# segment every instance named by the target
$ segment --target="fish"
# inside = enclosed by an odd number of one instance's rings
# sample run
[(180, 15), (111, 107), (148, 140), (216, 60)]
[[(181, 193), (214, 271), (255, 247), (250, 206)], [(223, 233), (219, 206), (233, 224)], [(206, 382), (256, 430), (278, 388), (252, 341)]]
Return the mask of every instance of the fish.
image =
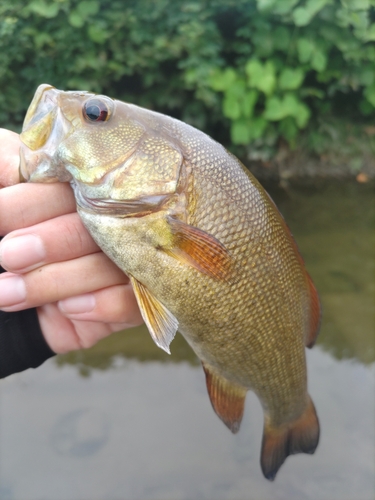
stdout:
[(167, 353), (178, 329), (202, 363), (209, 397), (215, 413), (233, 433), (238, 432), (244, 412), (246, 394), (250, 390), (256, 394), (262, 406), (264, 418), (260, 463), (264, 477), (272, 481), (288, 455), (299, 453), (313, 454), (319, 442), (319, 420), (307, 387), (305, 347), (312, 347), (319, 331), (321, 311), (319, 296), (289, 229), (268, 193), (238, 159), (206, 134), (174, 118), (105, 96), (83, 91), (64, 91), (44, 83), (38, 87), (26, 114), (21, 135), (20, 174), (22, 180), (32, 182), (70, 182), (75, 194), (77, 212), (98, 246), (130, 279), (142, 316), (155, 343)]

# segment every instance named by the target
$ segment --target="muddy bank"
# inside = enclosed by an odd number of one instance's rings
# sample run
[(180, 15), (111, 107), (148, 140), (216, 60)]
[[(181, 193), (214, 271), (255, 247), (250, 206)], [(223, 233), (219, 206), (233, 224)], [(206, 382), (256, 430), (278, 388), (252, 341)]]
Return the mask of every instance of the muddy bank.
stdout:
[(256, 177), (260, 180), (269, 180), (276, 181), (294, 179), (323, 178), (330, 179), (355, 179), (359, 182), (367, 182), (375, 179), (375, 156), (369, 156), (360, 160), (361, 165), (360, 168), (354, 168), (348, 161), (343, 158), (339, 160), (337, 157), (333, 158), (326, 157), (320, 158), (316, 156), (309, 155), (302, 151), (289, 152), (291, 153), (282, 158), (276, 157), (268, 161), (242, 159), (243, 162)]
[(258, 149), (249, 149), (245, 155), (241, 155), (243, 162), (256, 177), (262, 180), (278, 180), (319, 178), (334, 179), (355, 179), (359, 182), (366, 182), (375, 179), (375, 126), (352, 124), (345, 122), (339, 124), (337, 120), (333, 123), (323, 123), (317, 129), (314, 143), (314, 134), (310, 131), (300, 138), (293, 150), (285, 143), (281, 142), (276, 147), (267, 149), (264, 144)]

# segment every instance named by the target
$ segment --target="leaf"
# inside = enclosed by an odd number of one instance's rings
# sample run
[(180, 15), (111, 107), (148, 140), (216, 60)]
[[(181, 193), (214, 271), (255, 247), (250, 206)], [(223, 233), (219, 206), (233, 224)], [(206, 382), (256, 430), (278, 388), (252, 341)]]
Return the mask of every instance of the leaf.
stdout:
[(283, 26), (278, 26), (273, 33), (273, 42), (276, 48), (279, 50), (287, 51), (290, 43), (291, 37), (290, 31), (285, 27)]
[(296, 97), (295, 94), (289, 93), (284, 96), (284, 98), (282, 104), (284, 110), (285, 116), (289, 115), (297, 117), (299, 110), (299, 101)]
[(235, 95), (231, 94), (226, 94), (223, 101), (223, 112), (224, 116), (233, 120), (234, 120), (238, 119), (241, 115), (241, 111), (239, 99)]
[(296, 114), (294, 116), (296, 120), (297, 124), (299, 128), (305, 128), (310, 118), (311, 114), (310, 110), (307, 105), (301, 102), (298, 105)]
[(245, 82), (241, 79), (233, 83), (233, 84), (225, 93), (223, 104), (223, 114), (228, 118), (235, 120), (239, 119), (241, 116), (249, 118), (252, 114), (253, 109), (258, 97), (258, 92), (255, 90), (246, 90)]
[(245, 67), (245, 71), (248, 76), (248, 82), (250, 87), (256, 88), (268, 95), (272, 93), (274, 89), (276, 81), (275, 70), (273, 62), (269, 60), (263, 65), (258, 59), (254, 58), (250, 59)]
[(102, 44), (106, 41), (109, 36), (109, 33), (104, 29), (98, 25), (94, 24), (93, 24), (88, 27), (88, 35), (91, 40), (97, 43)]
[(306, 26), (312, 19), (330, 0), (307, 0), (307, 1), (304, 7), (298, 7), (292, 12), (292, 17), (294, 21), (297, 26)]
[(375, 69), (372, 67), (367, 67), (369, 68), (364, 67), (359, 70), (358, 74), (358, 78), (360, 83), (365, 86), (370, 86), (375, 80)]
[(48, 33), (42, 32), (40, 32), (35, 35), (34, 39), (36, 47), (39, 49), (45, 45), (50, 44), (53, 40), (53, 39)]
[(300, 128), (304, 128), (310, 117), (310, 110), (305, 104), (298, 99), (296, 95), (292, 93), (288, 93), (281, 99), (275, 96), (268, 99), (266, 103), (266, 107), (263, 116), (266, 120), (275, 121), (279, 121), (289, 116), (293, 116), (296, 120), (297, 124)]
[(255, 90), (249, 90), (251, 91), (247, 92), (243, 98), (243, 102), (242, 113), (246, 118), (248, 118), (253, 114), (253, 110), (258, 98), (259, 93)]
[(244, 145), (250, 142), (251, 135), (251, 131), (249, 125), (249, 121), (245, 119), (240, 119), (233, 122), (231, 126), (231, 139), (233, 144)]
[(272, 9), (273, 14), (277, 14), (282, 15), (286, 14), (291, 11), (293, 7), (297, 4), (299, 0), (278, 0), (275, 4), (273, 10)]
[(341, 2), (345, 8), (352, 10), (362, 10), (369, 9), (370, 7), (370, 1), (368, 0), (341, 0)]
[(260, 138), (263, 134), (268, 123), (262, 116), (258, 116), (260, 117), (254, 117), (251, 121), (249, 125), (249, 132), (252, 140), (254, 140)]
[(282, 89), (288, 89), (292, 90), (296, 89), (300, 87), (305, 76), (303, 70), (299, 68), (291, 69), (293, 68), (285, 68), (282, 72), (279, 79), (279, 87)]
[(313, 14), (309, 12), (308, 8), (302, 7), (298, 7), (293, 11), (293, 15), (292, 15), (294, 22), (297, 26), (304, 26), (308, 24), (313, 16)]
[(99, 10), (100, 6), (99, 2), (95, 0), (86, 0), (79, 2), (77, 6), (77, 10), (81, 16), (82, 16), (85, 20), (88, 16), (97, 14)]
[(73, 10), (69, 15), (68, 20), (71, 26), (72, 26), (75, 28), (79, 28), (83, 26), (85, 21), (84, 20), (81, 15), (76, 11), (78, 10)]
[(266, 100), (266, 105), (265, 110), (263, 116), (266, 120), (274, 121), (278, 121), (282, 119), (286, 116), (282, 100), (275, 96), (273, 96)]
[(326, 67), (327, 63), (327, 58), (325, 54), (321, 51), (318, 49), (316, 49), (312, 57), (311, 61), (311, 65), (315, 70), (319, 72), (323, 71)]
[(245, 66), (245, 71), (249, 79), (250, 82), (254, 87), (257, 83), (261, 78), (262, 72), (263, 67), (261, 62), (256, 58), (253, 58), (249, 60)]
[(263, 76), (262, 80), (258, 83), (258, 89), (262, 91), (267, 95), (272, 93), (274, 89), (276, 82), (276, 78), (274, 65), (272, 61), (268, 60), (265, 65), (264, 68)]
[(280, 132), (289, 142), (293, 140), (296, 136), (298, 132), (298, 127), (296, 126), (295, 119), (292, 117), (287, 117), (281, 121), (279, 126), (279, 130)]
[(314, 49), (314, 43), (310, 40), (306, 38), (299, 38), (297, 42), (297, 47), (299, 60), (301, 63), (305, 63), (309, 62)]
[(277, 1), (280, 1), (278, 0), (257, 0), (257, 7), (259, 11), (266, 10), (267, 10), (274, 6)]
[(224, 71), (217, 69), (212, 72), (208, 80), (208, 82), (212, 89), (216, 91), (224, 91), (230, 88), (231, 85), (235, 82), (237, 78), (237, 74), (234, 69), (230, 68), (226, 68)]
[(233, 122), (231, 128), (231, 139), (234, 144), (243, 145), (249, 144), (253, 140), (257, 139), (262, 136), (267, 126), (267, 121), (262, 117), (256, 117), (251, 119), (246, 119), (242, 118)]
[(375, 84), (370, 85), (372, 86), (367, 87), (364, 91), (364, 95), (369, 102), (375, 107)]
[(361, 112), (364, 116), (368, 116), (372, 114), (374, 112), (374, 108), (375, 106), (371, 105), (371, 104), (368, 100), (364, 99), (362, 99), (359, 104), (359, 108)]
[(59, 11), (60, 7), (58, 3), (47, 3), (46, 1), (42, 0), (35, 0), (29, 4), (29, 9), (37, 14), (39, 14), (41, 17), (50, 18), (56, 17)]
[(374, 23), (372, 24), (371, 24), (366, 33), (364, 37), (364, 41), (375, 41), (375, 23)]

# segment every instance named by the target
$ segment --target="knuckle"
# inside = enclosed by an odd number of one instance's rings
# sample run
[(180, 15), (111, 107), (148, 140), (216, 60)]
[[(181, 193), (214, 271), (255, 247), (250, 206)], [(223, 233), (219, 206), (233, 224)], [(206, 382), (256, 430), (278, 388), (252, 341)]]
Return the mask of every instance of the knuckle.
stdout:
[(79, 218), (78, 214), (70, 214), (66, 216), (65, 215), (61, 229), (64, 240), (64, 244), (67, 251), (71, 254), (77, 256), (83, 255), (93, 248), (94, 245), (91, 240), (91, 238), (86, 229)]

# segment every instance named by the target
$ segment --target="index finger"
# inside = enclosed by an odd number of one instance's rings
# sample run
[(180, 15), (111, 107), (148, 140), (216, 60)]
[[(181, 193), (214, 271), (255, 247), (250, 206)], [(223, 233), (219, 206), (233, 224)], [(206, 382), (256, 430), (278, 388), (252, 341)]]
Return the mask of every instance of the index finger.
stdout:
[(8, 130), (0, 128), (0, 187), (4, 187), (13, 185), (19, 183), (19, 151), (21, 143), (18, 134)]
[(49, 184), (27, 183), (24, 183), (0, 190), (0, 235), (5, 235), (12, 231), (28, 227), (59, 216), (77, 211), (73, 192), (68, 183), (55, 183)]

